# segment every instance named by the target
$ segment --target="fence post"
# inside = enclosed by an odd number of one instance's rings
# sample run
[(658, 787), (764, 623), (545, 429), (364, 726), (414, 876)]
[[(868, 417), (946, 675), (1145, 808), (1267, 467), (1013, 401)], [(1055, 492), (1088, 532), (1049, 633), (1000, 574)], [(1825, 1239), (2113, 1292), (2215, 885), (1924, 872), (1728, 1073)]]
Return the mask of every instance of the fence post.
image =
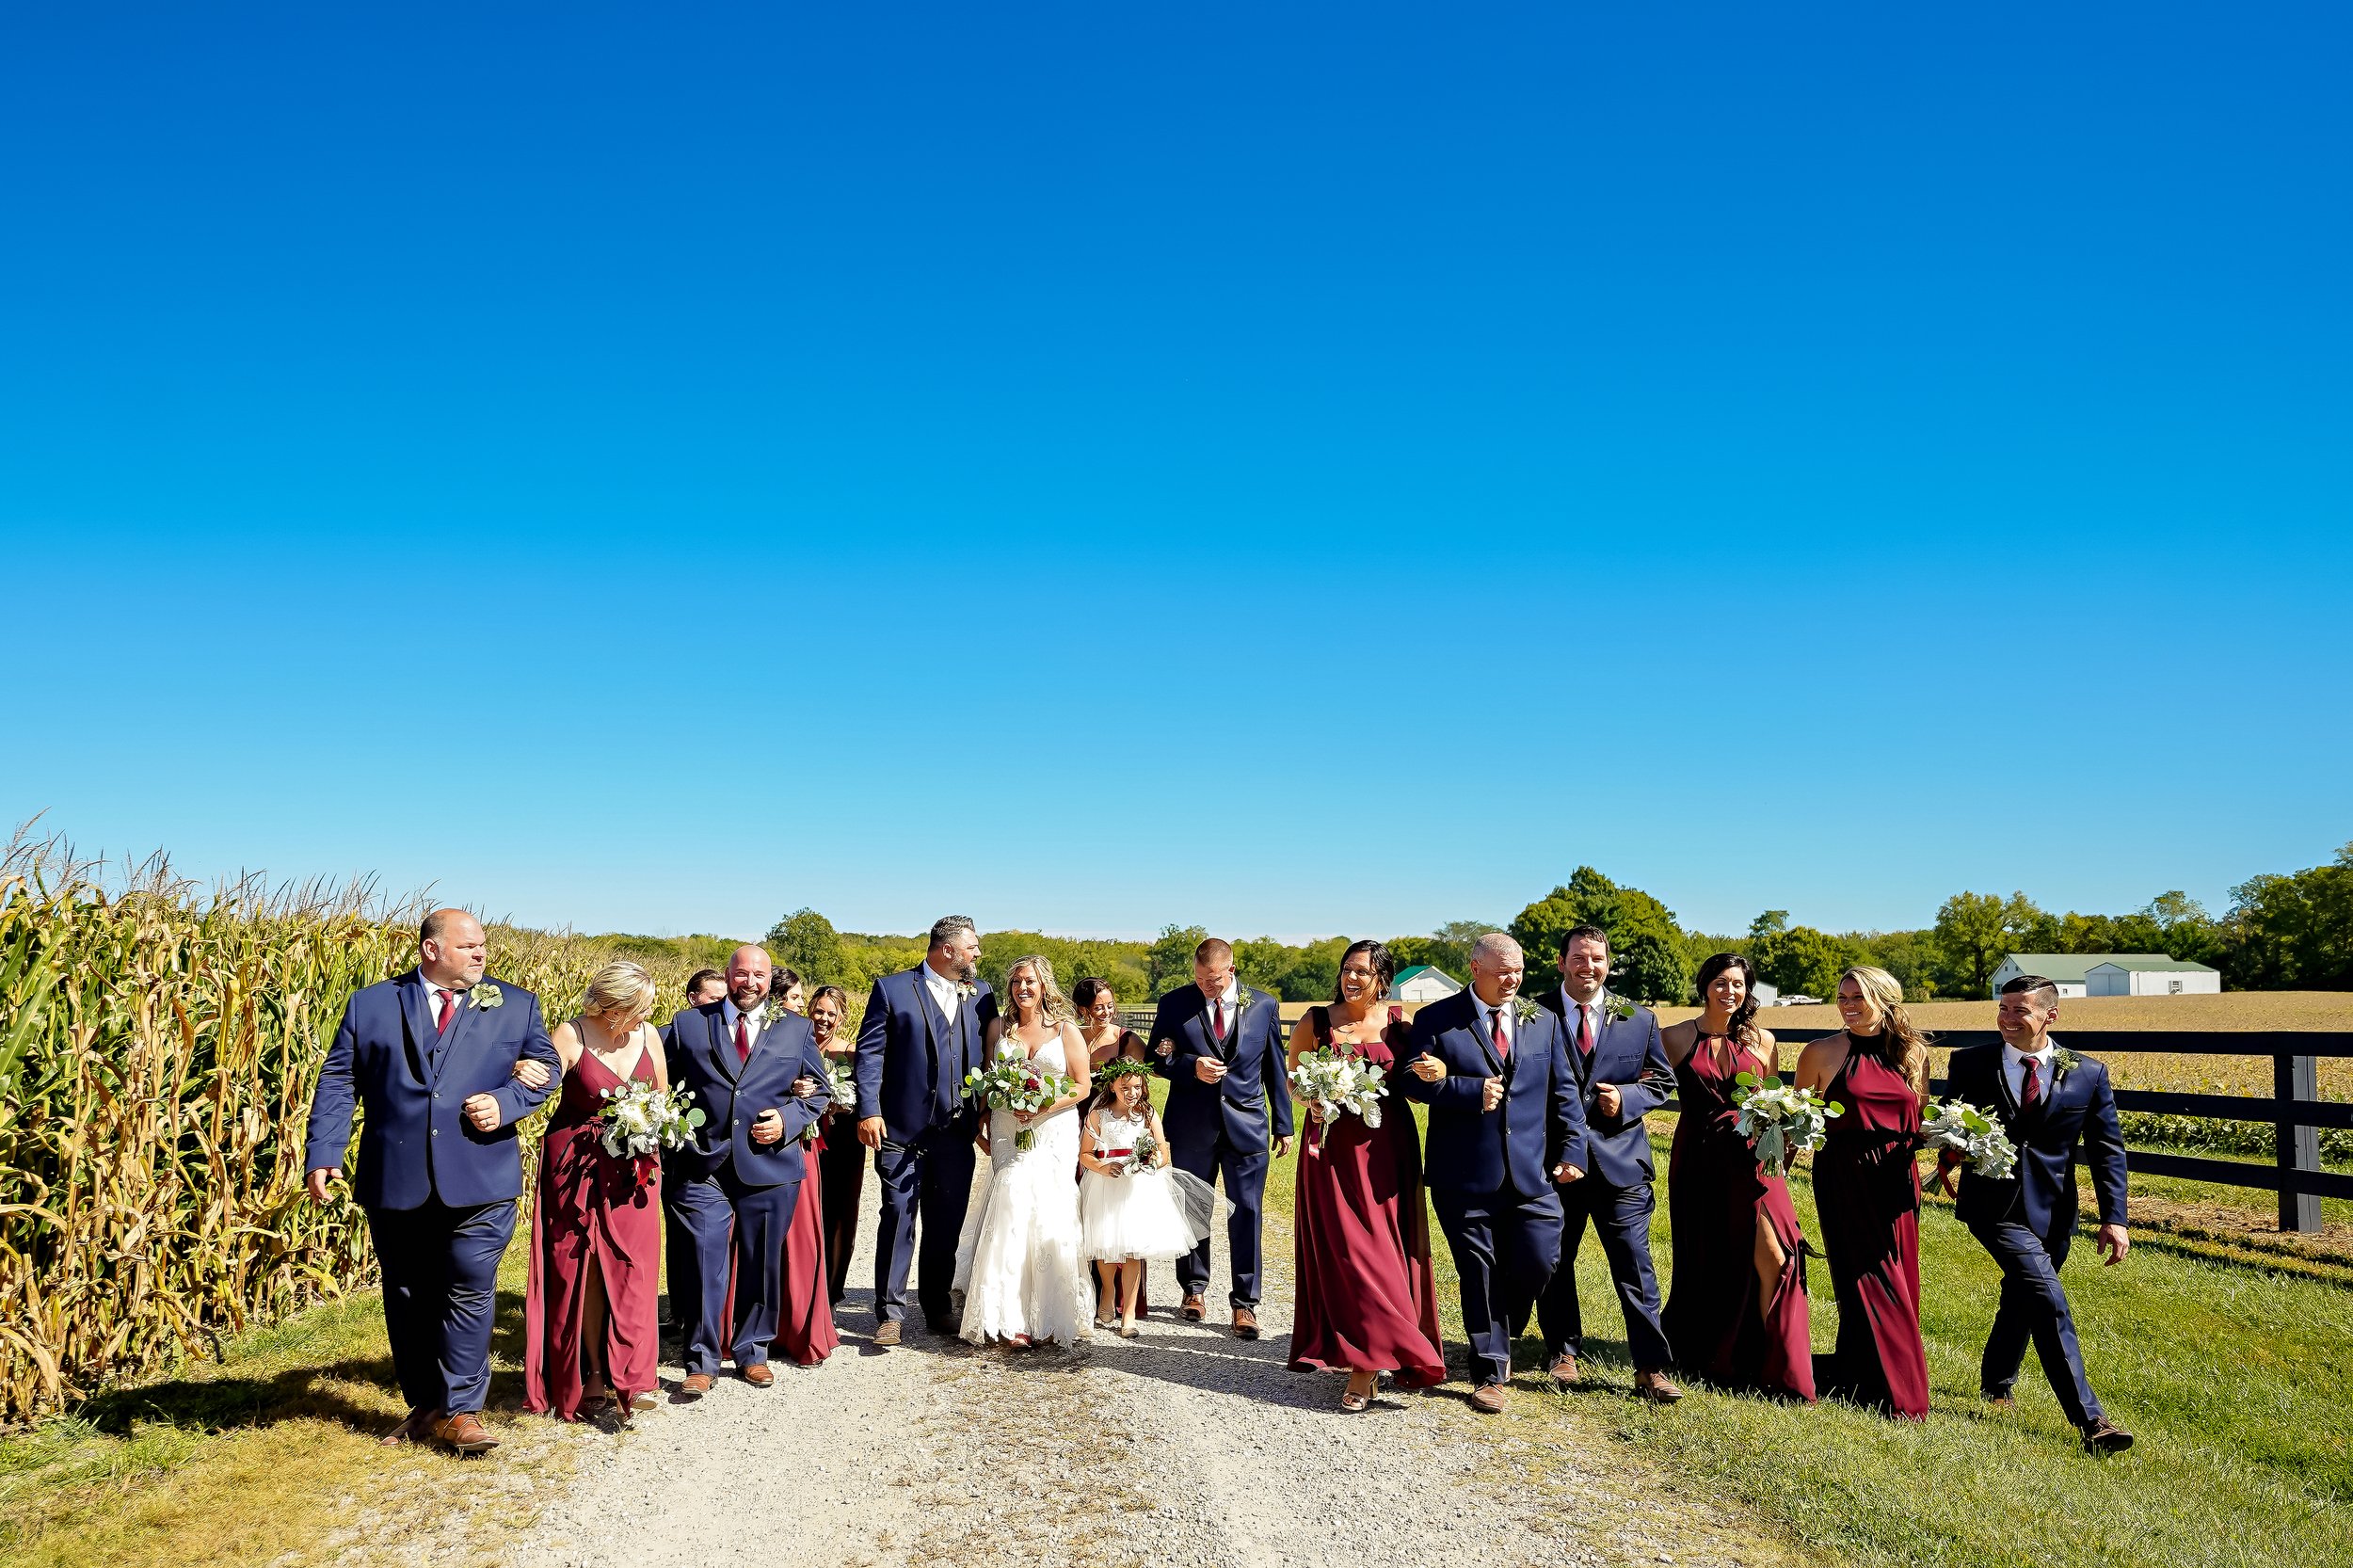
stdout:
[[(2317, 1128), (2282, 1122), (2276, 1124), (2276, 1163), (2281, 1171), (2317, 1172), (2320, 1168)], [(2319, 1098), (2315, 1057), (2275, 1055), (2275, 1099), (2315, 1100)], [(2279, 1228), (2283, 1232), (2317, 1233), (2322, 1228), (2319, 1195), (2281, 1191), (2279, 1195)]]

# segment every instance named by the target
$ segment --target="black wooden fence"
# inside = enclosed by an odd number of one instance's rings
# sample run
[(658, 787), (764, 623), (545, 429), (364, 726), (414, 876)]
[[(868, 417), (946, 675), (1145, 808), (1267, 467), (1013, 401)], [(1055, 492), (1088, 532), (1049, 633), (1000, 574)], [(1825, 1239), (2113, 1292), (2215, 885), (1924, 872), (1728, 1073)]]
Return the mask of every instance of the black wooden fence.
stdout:
[[(2153, 1152), (2131, 1151), (2130, 1168), (2145, 1173), (2277, 1192), (2281, 1230), (2313, 1232), (2321, 1229), (2320, 1198), (2353, 1199), (2353, 1176), (2320, 1169), (2317, 1128), (2353, 1128), (2353, 1103), (2319, 1099), (2316, 1064), (2320, 1058), (2353, 1058), (2353, 1032), (2269, 1032), (2202, 1031), (2059, 1032), (2068, 1048), (2101, 1059), (2128, 1054), (2267, 1058), (2273, 1063), (2274, 1095), (2269, 1098), (2118, 1088), (2115, 1096), (2119, 1110), (2274, 1124), (2278, 1148), (2273, 1165)], [(2000, 1042), (1993, 1031), (1937, 1031), (1933, 1043), (1952, 1048)], [(1792, 1028), (1772, 1031), (1784, 1044), (1801, 1044), (1837, 1032), (1833, 1028)]]

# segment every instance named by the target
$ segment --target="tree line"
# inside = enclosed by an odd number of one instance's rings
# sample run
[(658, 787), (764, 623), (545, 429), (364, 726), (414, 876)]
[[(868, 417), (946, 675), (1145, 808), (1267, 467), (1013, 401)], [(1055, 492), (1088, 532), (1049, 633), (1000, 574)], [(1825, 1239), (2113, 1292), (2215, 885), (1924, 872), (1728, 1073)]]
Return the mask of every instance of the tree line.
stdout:
[[(1471, 944), (1487, 930), (1508, 930), (1528, 950), (1534, 969), (1547, 967), (1563, 932), (1588, 922), (1609, 932), (1616, 955), (1612, 984), (1647, 1001), (1689, 1002), (1698, 964), (1716, 952), (1741, 952), (1782, 993), (1830, 997), (1841, 969), (1870, 963), (1892, 972), (1913, 1000), (1985, 998), (1992, 974), (2008, 952), (2157, 952), (2214, 966), (2232, 989), (2353, 989), (2353, 842), (2328, 864), (2290, 872), (2260, 874), (2231, 889), (2231, 906), (2217, 916), (2179, 890), (2161, 893), (2137, 911), (2112, 915), (2045, 911), (2025, 893), (1957, 892), (1943, 902), (1931, 925), (1916, 930), (1829, 932), (1790, 921), (1788, 910), (1765, 909), (1741, 935), (1687, 930), (1660, 899), (1585, 866), (1507, 921), (1455, 920), (1428, 934), (1385, 937), (1400, 969), (1426, 963), (1464, 981)], [(1108, 980), (1124, 1002), (1145, 1003), (1190, 981), (1194, 945), (1210, 934), (1202, 926), (1169, 924), (1151, 941), (1069, 938), (1021, 931), (992, 931), (982, 937), (982, 972), (996, 984), (1014, 959), (1036, 952), (1050, 959), (1065, 988), (1086, 974)], [(858, 1001), (875, 978), (920, 960), (922, 937), (841, 932), (815, 909), (801, 908), (778, 920), (765, 937), (771, 954), (812, 984), (840, 984)], [(1288, 1001), (1326, 1000), (1333, 995), (1345, 936), (1297, 944), (1264, 937), (1234, 939), (1238, 969), (1244, 979)], [(716, 937), (616, 937), (616, 946), (632, 942), (723, 966), (729, 944)]]

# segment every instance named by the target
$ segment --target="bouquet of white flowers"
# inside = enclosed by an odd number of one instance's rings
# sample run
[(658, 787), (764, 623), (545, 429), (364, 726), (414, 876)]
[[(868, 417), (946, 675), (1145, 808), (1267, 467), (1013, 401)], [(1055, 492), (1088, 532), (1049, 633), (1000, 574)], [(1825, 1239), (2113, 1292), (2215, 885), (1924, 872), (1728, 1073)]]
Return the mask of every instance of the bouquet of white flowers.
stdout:
[(1324, 1122), (1344, 1113), (1357, 1115), (1369, 1128), (1382, 1126), (1380, 1100), (1389, 1092), (1380, 1069), (1354, 1054), (1324, 1048), (1305, 1052), (1288, 1075), (1295, 1096), (1314, 1108)]
[(693, 1092), (685, 1088), (662, 1089), (649, 1082), (634, 1079), (602, 1092), (599, 1119), (605, 1126), (600, 1142), (607, 1154), (616, 1159), (645, 1159), (664, 1148), (677, 1149), (685, 1145), (707, 1118), (704, 1111), (691, 1106)]
[(1993, 1179), (2007, 1179), (2014, 1169), (2018, 1152), (1995, 1119), (1965, 1101), (1950, 1100), (1930, 1107), (1923, 1116), (1922, 1130), (1927, 1146), (1953, 1153), (1975, 1167), (1979, 1174)]
[[(824, 1090), (830, 1112), (854, 1113), (856, 1106), (856, 1090), (852, 1067), (848, 1061), (829, 1055), (824, 1056), (825, 1067)], [(822, 1115), (806, 1128), (801, 1139), (806, 1145), (813, 1145), (827, 1116)]]
[[(968, 1072), (962, 1087), (966, 1098), (981, 1098), (990, 1110), (1031, 1113), (1079, 1091), (1075, 1081), (1058, 1073), (1040, 1071), (1016, 1040), (1000, 1043), (995, 1060), (988, 1067)], [(1022, 1126), (1016, 1134), (1016, 1150), (1026, 1151), (1034, 1145), (1034, 1128)]]
[(1737, 1130), (1751, 1142), (1762, 1168), (1777, 1173), (1792, 1155), (1820, 1148), (1826, 1135), (1827, 1120), (1844, 1114), (1843, 1105), (1825, 1101), (1813, 1090), (1785, 1086), (1776, 1075), (1759, 1080), (1753, 1072), (1742, 1072), (1734, 1079), (1738, 1089)]
[(1159, 1146), (1148, 1128), (1138, 1131), (1133, 1145), (1122, 1167), (1125, 1173), (1133, 1173), (1157, 1169), (1159, 1162)]

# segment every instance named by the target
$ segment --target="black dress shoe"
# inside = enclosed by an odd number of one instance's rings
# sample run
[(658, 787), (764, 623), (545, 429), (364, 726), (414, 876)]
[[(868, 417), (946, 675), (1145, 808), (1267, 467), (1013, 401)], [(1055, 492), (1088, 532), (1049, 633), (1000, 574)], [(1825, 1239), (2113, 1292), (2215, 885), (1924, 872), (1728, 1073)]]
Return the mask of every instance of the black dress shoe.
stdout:
[(2082, 1428), (2082, 1440), (2087, 1452), (2104, 1456), (2121, 1452), (2133, 1446), (2135, 1439), (2131, 1433), (2104, 1418)]

